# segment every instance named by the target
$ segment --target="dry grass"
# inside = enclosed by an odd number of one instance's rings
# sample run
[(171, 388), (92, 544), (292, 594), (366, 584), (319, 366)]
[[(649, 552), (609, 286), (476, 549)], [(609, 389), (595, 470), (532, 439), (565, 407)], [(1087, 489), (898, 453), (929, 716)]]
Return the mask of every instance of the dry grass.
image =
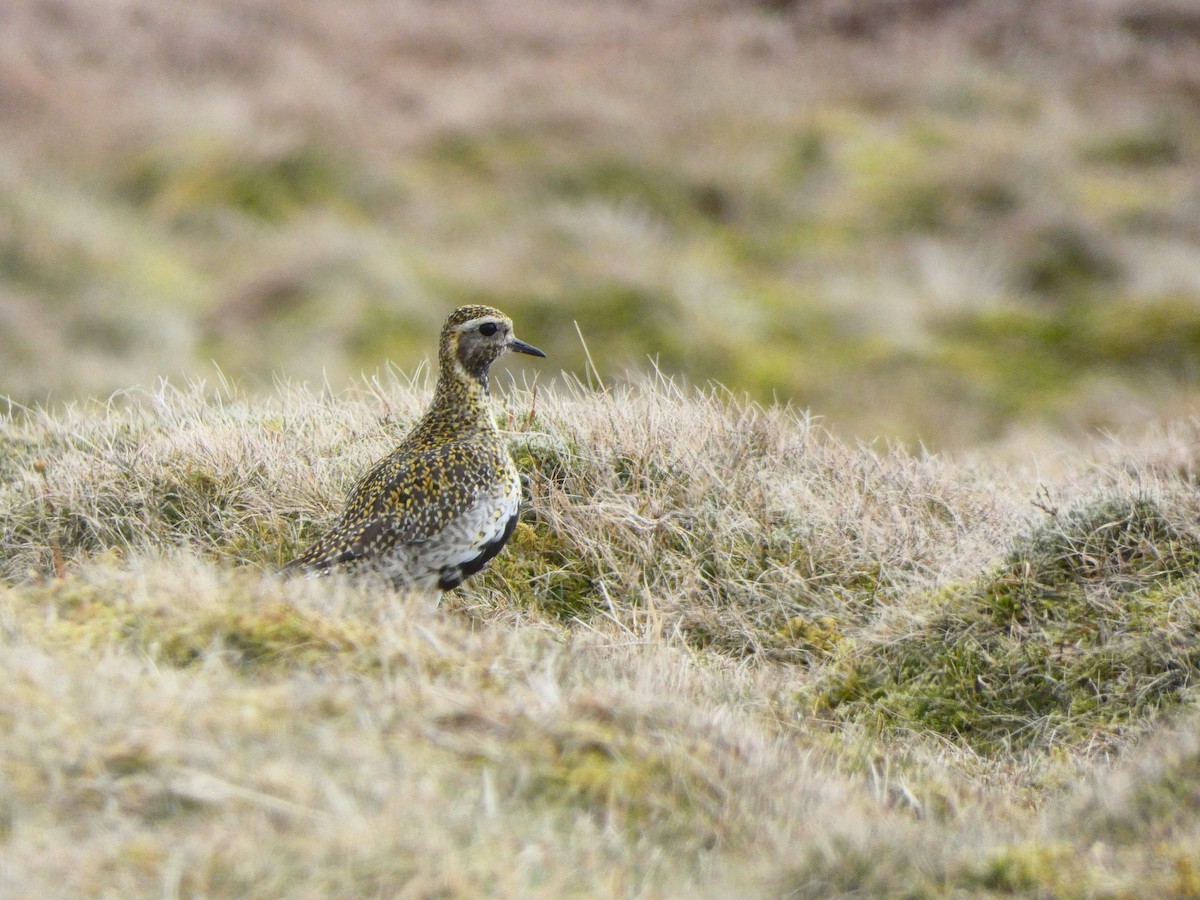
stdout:
[[(355, 473), (391, 443), (428, 398), (428, 385), (388, 377), (346, 396), (289, 387), (253, 401), (226, 387), (157, 390), (51, 413), (17, 409), (2, 423), (4, 592), (0, 594), (0, 894), (82, 896), (609, 896), (1023, 893), (1053, 895), (1196, 893), (1194, 686), (1197, 677), (1195, 545), (1195, 424), (1098, 450), (1035, 493), (1025, 474), (841, 442), (798, 413), (680, 389), (664, 379), (598, 393), (571, 382), (506, 391), (501, 408), (528, 483), (530, 506), (514, 542), (486, 573), (436, 607), (369, 582), (279, 579), (272, 570), (325, 522)], [(958, 633), (990, 647), (963, 684), (947, 682), (963, 650)], [(869, 670), (879, 689), (827, 703), (832, 682)], [(1042, 665), (1012, 666), (1000, 644), (1010, 636), (1026, 648), (1049, 647)], [(1110, 659), (1108, 672), (1070, 668), (1088, 653)], [(950, 717), (930, 712), (971, 694)], [(1104, 690), (1103, 716), (1084, 702)], [(57, 540), (66, 577), (54, 577)]]

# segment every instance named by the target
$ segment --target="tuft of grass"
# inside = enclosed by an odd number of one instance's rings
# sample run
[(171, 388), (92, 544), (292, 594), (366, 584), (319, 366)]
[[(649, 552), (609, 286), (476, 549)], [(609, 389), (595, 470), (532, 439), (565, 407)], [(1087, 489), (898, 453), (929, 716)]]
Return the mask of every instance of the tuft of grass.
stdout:
[(1016, 540), (1001, 565), (972, 583), (945, 587), (932, 598), (928, 618), (913, 632), (874, 647), (859, 646), (838, 660), (809, 698), (818, 713), (871, 721), (889, 728), (930, 729), (984, 754), (1089, 741), (1110, 741), (1161, 713), (1188, 701), (1200, 677), (1200, 652), (1179, 634), (1200, 627), (1186, 599), (1197, 590), (1200, 540), (1165, 518), (1156, 504), (1145, 497), (1105, 496), (1093, 499), (1061, 513)]
[[(1184, 718), (1135, 751), (1125, 765), (1096, 780), (1080, 791), (1074, 806), (1062, 814), (1079, 815), (1092, 839), (1127, 847), (1142, 848), (1165, 846), (1182, 831), (1195, 839), (1197, 812), (1200, 808), (1200, 780), (1197, 776), (1197, 763), (1200, 758), (1200, 733), (1194, 716)], [(1181, 868), (1179, 875), (1184, 878), (1195, 873)]]

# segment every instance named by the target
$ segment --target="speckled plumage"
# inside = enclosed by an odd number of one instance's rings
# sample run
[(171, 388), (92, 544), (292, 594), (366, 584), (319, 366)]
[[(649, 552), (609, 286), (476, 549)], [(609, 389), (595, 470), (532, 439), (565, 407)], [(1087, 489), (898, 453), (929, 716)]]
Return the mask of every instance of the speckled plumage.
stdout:
[(286, 569), (316, 572), (372, 568), (399, 585), (428, 590), (448, 590), (479, 570), (500, 551), (515, 527), (520, 508), (520, 483), (518, 473), (492, 417), (487, 378), (491, 364), (509, 350), (544, 357), (541, 351), (515, 338), (509, 317), (487, 306), (464, 306), (451, 313), (442, 331), (439, 352), (439, 377), (431, 407), (398, 447), (357, 481), (335, 526)]

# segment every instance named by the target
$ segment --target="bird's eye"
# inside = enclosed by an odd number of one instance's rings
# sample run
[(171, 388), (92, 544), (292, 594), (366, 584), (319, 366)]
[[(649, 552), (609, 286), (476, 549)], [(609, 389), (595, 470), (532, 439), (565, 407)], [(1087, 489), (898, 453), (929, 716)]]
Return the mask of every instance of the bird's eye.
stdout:
[(479, 325), (479, 333), (485, 336), (493, 336), (498, 330), (498, 324), (491, 322), (487, 322)]

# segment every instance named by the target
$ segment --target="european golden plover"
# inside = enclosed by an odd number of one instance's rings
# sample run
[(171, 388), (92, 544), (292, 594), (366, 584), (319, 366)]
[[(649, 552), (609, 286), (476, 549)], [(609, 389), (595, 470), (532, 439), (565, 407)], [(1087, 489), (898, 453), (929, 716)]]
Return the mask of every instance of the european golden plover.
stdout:
[(346, 506), (335, 526), (287, 567), (285, 571), (375, 570), (400, 586), (430, 591), (451, 589), (482, 568), (502, 549), (514, 530), (519, 515), (521, 488), (518, 473), (494, 420), (487, 388), (489, 367), (509, 350), (544, 358), (542, 351), (516, 338), (510, 318), (494, 308), (479, 305), (459, 307), (449, 316), (442, 330), (439, 351), (439, 375), (431, 407), (395, 450), (375, 465), (351, 488)]

